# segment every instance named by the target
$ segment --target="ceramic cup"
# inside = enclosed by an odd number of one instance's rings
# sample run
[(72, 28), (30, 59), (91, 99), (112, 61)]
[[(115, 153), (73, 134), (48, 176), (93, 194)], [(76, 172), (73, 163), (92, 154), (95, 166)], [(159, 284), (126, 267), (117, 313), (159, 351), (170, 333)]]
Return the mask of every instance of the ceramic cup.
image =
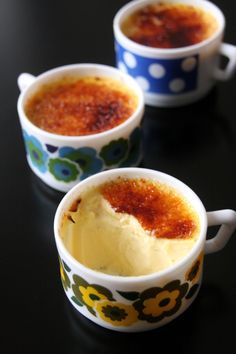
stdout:
[[(95, 173), (108, 169), (126, 166), (137, 166), (140, 162), (142, 156), (141, 137), (141, 130), (140, 126), (144, 110), (144, 102), (143, 93), (139, 86), (133, 78), (117, 69), (112, 67), (96, 64), (75, 64), (60, 67), (50, 70), (36, 77), (26, 73), (21, 74), (18, 79), (18, 85), (21, 91), (18, 101), (17, 107), (25, 144), (27, 159), (30, 167), (37, 176), (49, 186), (59, 191), (66, 192), (81, 180)], [(24, 110), (25, 103), (32, 93), (36, 92), (39, 87), (44, 84), (64, 76), (73, 74), (81, 76), (97, 76), (112, 77), (130, 88), (138, 98), (138, 104), (136, 109), (132, 115), (121, 124), (109, 130), (97, 134), (82, 136), (66, 136), (50, 133), (35, 126), (27, 117)]]
[[(61, 278), (66, 295), (74, 307), (83, 315), (97, 324), (112, 330), (130, 332), (150, 330), (164, 325), (176, 318), (190, 306), (197, 294), (201, 284), (204, 254), (215, 252), (223, 248), (236, 228), (236, 212), (232, 210), (224, 210), (207, 212), (198, 196), (185, 184), (172, 176), (153, 170), (138, 168), (121, 168), (102, 172), (90, 177), (79, 183), (64, 196), (57, 209), (54, 221), (54, 231), (57, 249), (59, 254)], [(60, 231), (62, 219), (73, 203), (78, 200), (82, 192), (91, 186), (95, 186), (118, 177), (131, 178), (143, 178), (164, 183), (178, 190), (191, 204), (199, 216), (200, 224), (200, 231), (199, 236), (193, 247), (187, 255), (175, 264), (159, 272), (140, 276), (122, 276), (110, 275), (95, 271), (86, 267), (80, 263), (68, 252), (61, 238)], [(213, 225), (221, 225), (219, 231), (212, 239), (206, 240), (207, 227)]]
[[(136, 79), (144, 91), (146, 104), (153, 106), (162, 106), (166, 107), (179, 106), (191, 103), (198, 100), (207, 94), (216, 82), (217, 80), (224, 81), (230, 79), (235, 71), (236, 65), (236, 46), (230, 44), (222, 43), (225, 25), (225, 19), (223, 14), (217, 6), (205, 0), (168, 0), (168, 3), (179, 3), (195, 5), (212, 14), (218, 22), (218, 28), (214, 34), (209, 38), (197, 44), (180, 48), (168, 49), (153, 48), (139, 44), (131, 40), (122, 32), (121, 27), (124, 20), (131, 14), (142, 7), (152, 3), (165, 2), (165, 0), (139, 0), (130, 2), (121, 8), (115, 16), (113, 25), (114, 30), (117, 67), (123, 71), (128, 73)], [(228, 60), (227, 66), (223, 69), (219, 65), (220, 56), (225, 56)]]

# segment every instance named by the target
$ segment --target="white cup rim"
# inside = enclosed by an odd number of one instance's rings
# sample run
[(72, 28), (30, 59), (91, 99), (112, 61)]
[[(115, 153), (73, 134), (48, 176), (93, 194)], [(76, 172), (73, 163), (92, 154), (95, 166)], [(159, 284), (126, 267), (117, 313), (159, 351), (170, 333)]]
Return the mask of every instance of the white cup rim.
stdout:
[[(76, 269), (78, 269), (78, 274), (84, 274), (86, 273), (92, 277), (100, 280), (101, 281), (108, 281), (120, 283), (139, 283), (144, 281), (148, 281), (167, 276), (176, 271), (190, 262), (195, 260), (195, 254), (199, 255), (205, 242), (207, 226), (207, 218), (206, 211), (200, 199), (193, 190), (180, 180), (168, 174), (155, 170), (143, 168), (131, 167), (125, 168), (118, 168), (97, 173), (96, 175), (91, 176), (75, 185), (62, 199), (57, 208), (54, 219), (54, 235), (58, 251), (59, 254), (63, 254)], [(128, 176), (128, 175), (132, 174), (136, 177), (147, 178), (152, 178), (157, 180), (162, 179), (167, 180), (167, 184), (172, 182), (178, 185), (177, 189), (180, 188), (184, 189), (195, 201), (201, 211), (200, 220), (201, 229), (200, 234), (194, 245), (188, 254), (179, 261), (164, 270), (145, 275), (135, 276), (127, 276), (111, 275), (96, 271), (85, 266), (73, 257), (66, 248), (59, 234), (59, 229), (61, 222), (61, 218), (64, 214), (65, 211), (78, 196), (78, 191), (82, 188), (86, 188), (92, 184), (98, 185), (103, 182), (97, 182), (101, 179), (107, 180), (107, 178), (115, 178), (120, 175)]]
[(185, 54), (189, 52), (197, 52), (203, 47), (207, 46), (211, 43), (217, 38), (222, 35), (225, 27), (225, 19), (224, 15), (218, 6), (209, 1), (205, 0), (168, 0), (165, 2), (174, 2), (192, 4), (214, 12), (214, 14), (217, 18), (219, 24), (219, 28), (214, 32), (212, 36), (196, 44), (179, 48), (155, 48), (142, 45), (131, 40), (122, 32), (121, 27), (121, 22), (127, 15), (140, 8), (147, 4), (162, 2), (166, 0), (134, 0), (121, 7), (120, 9), (116, 14), (113, 20), (113, 29), (115, 36), (116, 40), (126, 48), (134, 52), (134, 53), (154, 58), (160, 55), (166, 55), (175, 57), (177, 55)]
[[(18, 113), (20, 119), (30, 130), (33, 133), (37, 136), (42, 136), (46, 139), (53, 139), (64, 143), (68, 142), (69, 143), (78, 142), (78, 141), (86, 143), (87, 141), (102, 139), (112, 134), (119, 134), (120, 131), (124, 129), (132, 122), (138, 117), (143, 115), (145, 103), (144, 102), (144, 95), (140, 87), (134, 79), (129, 75), (112, 66), (94, 63), (78, 63), (76, 64), (72, 64), (60, 66), (46, 71), (36, 77), (34, 81), (25, 89), (20, 93), (17, 103), (17, 107)], [(25, 98), (29, 93), (29, 92), (34, 86), (39, 85), (41, 81), (53, 74), (61, 75), (65, 71), (75, 70), (74, 69), (82, 70), (93, 69), (98, 70), (98, 76), (100, 70), (102, 75), (106, 76), (105, 72), (116, 73), (122, 79), (126, 80), (126, 83), (130, 83), (138, 98), (138, 104), (134, 112), (130, 117), (120, 124), (111, 129), (95, 134), (83, 135), (69, 136), (52, 133), (42, 129), (33, 124), (28, 118), (25, 113), (23, 107)]]

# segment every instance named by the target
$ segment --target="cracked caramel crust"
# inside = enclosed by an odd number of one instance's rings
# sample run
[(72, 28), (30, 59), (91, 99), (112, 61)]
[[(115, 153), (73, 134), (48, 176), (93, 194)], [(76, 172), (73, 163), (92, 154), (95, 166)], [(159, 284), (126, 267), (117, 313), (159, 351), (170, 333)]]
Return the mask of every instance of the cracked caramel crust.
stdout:
[(26, 103), (25, 110), (27, 117), (38, 127), (49, 132), (61, 135), (72, 136), (86, 135), (99, 133), (113, 128), (127, 120), (133, 113), (137, 106), (137, 98), (135, 94), (123, 84), (116, 80), (105, 77), (86, 77), (73, 80), (65, 79), (43, 87), (30, 98)]
[(117, 212), (130, 214), (137, 218), (140, 223), (145, 230), (150, 231), (152, 235), (159, 238), (178, 239), (187, 239), (193, 237), (198, 228), (198, 224), (197, 217), (185, 199), (174, 190), (165, 185), (164, 185), (144, 179), (128, 179), (118, 178), (117, 180), (109, 182), (101, 186), (101, 192), (103, 196)]
[(160, 3), (148, 5), (137, 11), (125, 20), (122, 27), (124, 33), (133, 41), (146, 46), (158, 48), (178, 48), (196, 44), (210, 37), (218, 27), (216, 19), (209, 13), (197, 7), (179, 3), (175, 4), (168, 3)]

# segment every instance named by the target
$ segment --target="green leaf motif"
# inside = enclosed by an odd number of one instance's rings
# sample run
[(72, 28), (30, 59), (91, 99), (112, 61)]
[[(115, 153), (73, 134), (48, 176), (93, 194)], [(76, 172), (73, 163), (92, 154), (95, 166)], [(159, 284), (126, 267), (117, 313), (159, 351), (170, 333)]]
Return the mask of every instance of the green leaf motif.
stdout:
[(72, 296), (71, 299), (72, 300), (79, 306), (81, 307), (84, 305), (74, 296)]
[(68, 272), (72, 271), (71, 270), (67, 264), (62, 260), (63, 265), (65, 270)]
[(186, 299), (190, 299), (195, 295), (199, 288), (199, 284), (194, 284), (190, 289), (185, 297)]
[(133, 301), (138, 299), (139, 297), (139, 292), (132, 291), (130, 292), (117, 291), (121, 296), (128, 300)]

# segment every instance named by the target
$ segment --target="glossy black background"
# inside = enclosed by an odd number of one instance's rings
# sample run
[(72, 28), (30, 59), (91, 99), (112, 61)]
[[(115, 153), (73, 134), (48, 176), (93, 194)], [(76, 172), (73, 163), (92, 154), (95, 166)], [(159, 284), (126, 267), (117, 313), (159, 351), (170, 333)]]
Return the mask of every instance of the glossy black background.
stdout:
[[(19, 92), (16, 82), (21, 71), (37, 75), (44, 71), (60, 65), (82, 62), (92, 62), (115, 65), (113, 45), (112, 20), (116, 12), (126, 1), (118, 0), (68, 1), (20, 0), (0, 0), (0, 101), (1, 203), (0, 219), (1, 231), (0, 266), (1, 272), (0, 343), (2, 353), (93, 353), (100, 354), (165, 352), (180, 353), (235, 353), (236, 291), (236, 233), (222, 252), (205, 257), (203, 284), (197, 299), (188, 311), (167, 326), (151, 332), (135, 334), (117, 333), (100, 328), (89, 321), (76, 315), (65, 297), (59, 277), (59, 270), (53, 232), (53, 219), (56, 208), (63, 195), (46, 187), (33, 176), (27, 165), (16, 108)], [(201, 198), (207, 210), (214, 210), (228, 208), (236, 209), (235, 177), (236, 173), (235, 153), (236, 137), (236, 76), (231, 81), (217, 84), (216, 88), (203, 100), (187, 107), (175, 109), (161, 109), (147, 108), (143, 124), (144, 138), (144, 158), (142, 166), (159, 170), (173, 175), (188, 184)], [(216, 0), (216, 4), (224, 11), (227, 22), (225, 41), (236, 44), (235, 2), (230, 0)]]

